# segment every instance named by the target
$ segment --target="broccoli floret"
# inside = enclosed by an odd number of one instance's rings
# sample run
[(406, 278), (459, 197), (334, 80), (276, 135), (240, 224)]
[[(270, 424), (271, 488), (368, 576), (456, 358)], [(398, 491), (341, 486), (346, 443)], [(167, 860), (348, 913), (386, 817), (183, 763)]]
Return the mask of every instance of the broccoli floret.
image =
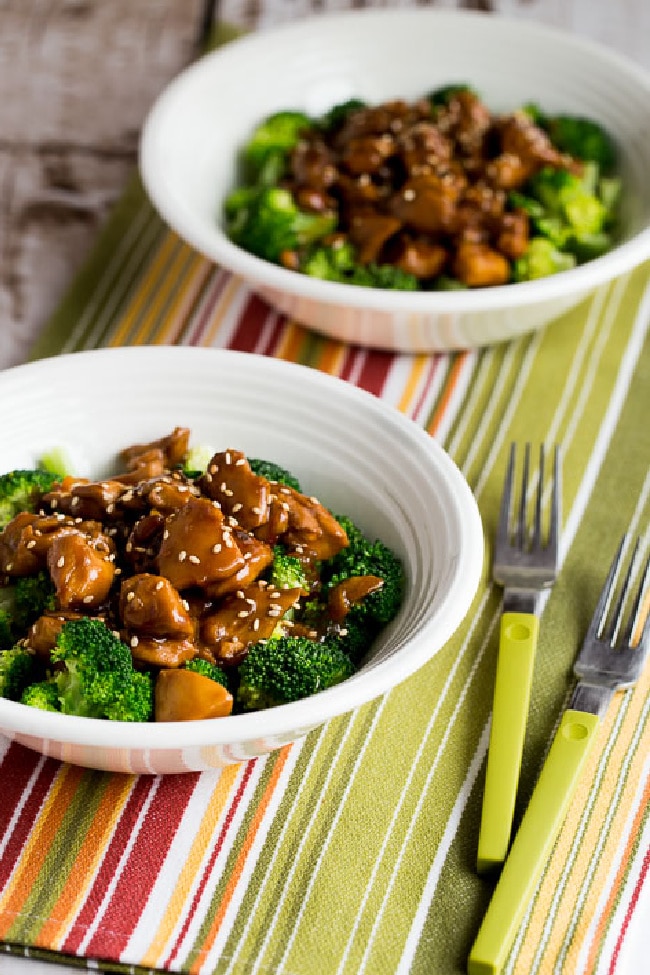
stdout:
[(273, 549), (273, 561), (270, 568), (269, 579), (270, 584), (280, 589), (287, 589), (300, 588), (308, 593), (310, 587), (303, 564), (297, 557), (289, 555), (283, 545), (275, 545)]
[(134, 671), (130, 649), (99, 619), (85, 617), (64, 623), (51, 654), (51, 661), (65, 665), (55, 674), (63, 713), (122, 721), (148, 721), (153, 714), (153, 686), (150, 673)]
[(188, 661), (183, 664), (183, 669), (191, 670), (215, 681), (228, 689), (230, 681), (227, 674), (221, 668), (207, 660), (197, 657)]
[(17, 469), (0, 475), (0, 531), (21, 511), (34, 511), (38, 505), (42, 494), (48, 491), (58, 479), (54, 473), (41, 469)]
[(475, 89), (470, 85), (466, 83), (454, 83), (437, 88), (427, 94), (427, 98), (433, 107), (439, 107), (448, 105), (452, 98), (459, 93), (469, 93), (478, 97)]
[(0, 696), (6, 698), (17, 701), (19, 700), (25, 687), (33, 681), (36, 670), (35, 656), (19, 645), (15, 645), (0, 652)]
[(302, 637), (282, 636), (252, 645), (239, 669), (240, 684), (237, 693), (238, 704), (245, 710), (258, 710), (296, 701), (335, 685), (351, 676), (354, 671), (353, 664), (339, 644), (332, 640), (318, 642)]
[(278, 166), (282, 166), (282, 161), (286, 155), (296, 144), (302, 131), (312, 126), (312, 121), (304, 112), (285, 110), (271, 114), (256, 127), (241, 153), (241, 157), (246, 182), (264, 182), (268, 185), (278, 180), (270, 176), (268, 169), (270, 162), (274, 169)]
[(206, 470), (208, 464), (214, 455), (216, 451), (212, 446), (206, 445), (198, 445), (189, 449), (182, 463), (181, 468), (184, 474), (190, 478), (195, 478), (201, 476)]
[[(607, 208), (582, 179), (565, 170), (544, 167), (530, 181), (531, 192), (542, 203), (548, 216), (556, 218), (566, 229), (567, 237), (588, 234), (600, 233), (606, 225), (609, 215)], [(593, 177), (590, 172), (588, 181), (593, 182)], [(540, 230), (540, 221), (535, 224)]]
[(283, 252), (298, 250), (332, 232), (336, 225), (336, 215), (327, 213), (315, 214), (300, 211), (291, 192), (280, 187), (261, 187), (245, 192), (234, 190), (225, 203), (226, 227), (228, 235), (236, 244), (252, 254), (272, 262), (278, 263)]
[(552, 241), (543, 237), (534, 237), (530, 242), (523, 256), (513, 261), (513, 281), (518, 282), (537, 279), (570, 269), (576, 265), (577, 259), (573, 254), (561, 252)]
[(55, 679), (49, 679), (31, 684), (25, 688), (20, 699), (21, 703), (29, 706), (48, 711), (61, 712), (58, 687)]
[(275, 463), (261, 458), (249, 458), (249, 464), (254, 473), (271, 481), (286, 485), (299, 492), (302, 490), (298, 479), (293, 473)]
[(390, 622), (397, 614), (402, 603), (405, 581), (404, 568), (396, 553), (380, 540), (370, 540), (348, 516), (336, 515), (337, 520), (346, 531), (349, 544), (323, 566), (321, 577), (328, 590), (351, 576), (375, 576), (383, 579), (383, 586), (369, 595), (359, 603), (352, 606), (345, 621), (356, 619), (361, 623), (365, 622), (378, 629)]
[(419, 286), (418, 279), (413, 275), (393, 265), (372, 263), (365, 265), (358, 263), (353, 245), (346, 241), (342, 243), (321, 245), (311, 250), (302, 261), (300, 270), (306, 275), (334, 282), (390, 290), (415, 291)]
[(359, 99), (353, 98), (345, 101), (334, 106), (320, 118), (318, 125), (327, 131), (331, 131), (340, 128), (352, 113), (362, 110), (366, 107), (366, 103)]
[(61, 446), (53, 448), (41, 456), (38, 463), (39, 468), (51, 473), (60, 479), (74, 474), (74, 466), (67, 449)]
[(590, 119), (569, 115), (557, 115), (544, 119), (544, 127), (555, 146), (562, 151), (584, 161), (592, 161), (598, 163), (603, 172), (611, 171), (617, 162), (617, 151), (613, 140), (601, 125)]
[(13, 611), (15, 628), (17, 632), (23, 633), (35, 620), (46, 612), (56, 608), (55, 588), (48, 571), (41, 570), (35, 574), (18, 578), (14, 584), (14, 607)]

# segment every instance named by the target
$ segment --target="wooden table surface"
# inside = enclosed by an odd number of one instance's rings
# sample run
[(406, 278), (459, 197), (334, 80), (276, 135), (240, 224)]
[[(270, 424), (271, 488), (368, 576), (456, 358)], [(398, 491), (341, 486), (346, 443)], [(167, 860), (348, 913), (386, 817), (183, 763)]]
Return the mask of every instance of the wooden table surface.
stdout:
[[(214, 16), (250, 29), (261, 29), (318, 11), (364, 5), (360, 0), (126, 0), (0, 0), (0, 368), (19, 362), (83, 262), (114, 202), (118, 199), (136, 163), (138, 135), (143, 118), (160, 90), (198, 51), (201, 38)], [(554, 25), (605, 43), (650, 70), (650, 0), (440, 0), (432, 6), (480, 9), (496, 15), (516, 16)], [(365, 0), (371, 6), (408, 6), (417, 0)]]

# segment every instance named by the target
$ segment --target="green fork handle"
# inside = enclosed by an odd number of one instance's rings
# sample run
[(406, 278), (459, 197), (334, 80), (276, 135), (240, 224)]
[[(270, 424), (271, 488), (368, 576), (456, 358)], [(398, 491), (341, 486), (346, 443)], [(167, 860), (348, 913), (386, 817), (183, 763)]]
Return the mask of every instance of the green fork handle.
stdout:
[(469, 957), (467, 975), (498, 975), (506, 961), (521, 922), (550, 855), (601, 722), (598, 716), (587, 712), (566, 709), (506, 861)]
[(529, 707), (530, 693), (539, 628), (539, 619), (533, 613), (505, 612), (501, 619), (499, 644), (490, 735), (477, 857), (477, 869), (481, 873), (503, 865), (509, 845)]

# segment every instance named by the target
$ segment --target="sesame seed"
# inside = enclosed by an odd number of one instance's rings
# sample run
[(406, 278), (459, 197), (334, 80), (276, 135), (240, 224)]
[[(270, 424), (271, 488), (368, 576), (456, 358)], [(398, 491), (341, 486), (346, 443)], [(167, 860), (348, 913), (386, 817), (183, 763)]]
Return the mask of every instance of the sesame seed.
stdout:
[(228, 497), (233, 497), (234, 492), (233, 491), (229, 489), (226, 489), (222, 492)]
[(139, 641), (138, 637), (135, 635), (131, 637), (130, 641), (130, 645), (134, 648), (138, 646)]
[(281, 610), (271, 609), (269, 609), (267, 615), (274, 618), (280, 617), (281, 613)]
[(222, 545), (219, 543), (214, 543), (216, 544), (212, 547), (212, 551), (214, 554), (218, 554), (222, 549)]
[(212, 477), (212, 476), (208, 471), (205, 475), (205, 479), (207, 483), (212, 483), (213, 478)]
[(243, 505), (242, 504), (238, 502), (239, 503), (234, 504), (232, 508), (232, 512), (237, 512), (242, 509)]
[(262, 509), (258, 506), (253, 506), (251, 509), (252, 513), (258, 516), (262, 514)]
[(54, 498), (51, 501), (51, 507), (52, 509), (56, 509), (58, 506), (58, 500)]
[(114, 503), (109, 503), (106, 508), (106, 512), (109, 514), (113, 513), (115, 511), (115, 507)]
[(219, 468), (218, 464), (214, 463), (209, 466), (209, 473), (214, 474), (218, 473), (219, 469)]
[(120, 567), (116, 567), (115, 570), (114, 574), (117, 575), (118, 575), (122, 574), (122, 570)]
[(91, 595), (86, 595), (83, 599), (83, 603), (85, 604), (89, 604), (93, 602), (93, 596)]
[(81, 499), (77, 496), (73, 496), (71, 500), (71, 507), (75, 507), (79, 505)]
[(244, 599), (246, 598), (243, 590), (237, 590), (236, 593), (237, 598)]
[(34, 540), (32, 540), (28, 542), (26, 546), (27, 549), (31, 549), (35, 547), (36, 543), (36, 541)]
[(133, 498), (133, 493), (130, 489), (122, 495), (121, 500), (124, 502), (130, 502)]
[(260, 625), (260, 621), (259, 618), (255, 618), (254, 622), (253, 623), (253, 630), (255, 631), (259, 630)]
[(222, 481), (220, 485), (219, 490), (223, 493), (225, 493), (227, 489), (227, 485), (225, 481)]
[(250, 610), (243, 610), (237, 613), (239, 619), (240, 618), (245, 618), (249, 616), (250, 614)]
[(127, 601), (131, 601), (135, 598), (135, 594), (134, 591), (129, 591), (127, 594)]
[(65, 564), (65, 560), (63, 556), (62, 556), (58, 559), (57, 563), (57, 567), (62, 568)]
[(159, 580), (156, 585), (155, 588), (156, 591), (160, 591), (164, 587), (164, 583), (163, 580)]
[(231, 455), (229, 451), (228, 450), (225, 454), (225, 461), (227, 465), (231, 465), (232, 461)]
[(271, 603), (269, 607), (269, 610), (277, 611), (281, 611), (283, 607), (279, 604), (275, 603)]
[(11, 562), (6, 565), (6, 572), (10, 572), (11, 571), (13, 567), (13, 563)]
[(235, 466), (241, 466), (245, 465), (246, 461), (245, 458), (239, 457), (241, 458), (236, 459)]
[(187, 555), (186, 551), (182, 550), (184, 551), (179, 552), (178, 557), (178, 562), (182, 562), (186, 559)]
[(194, 555), (190, 555), (188, 560), (194, 564), (200, 564), (200, 559), (198, 556)]
[(403, 196), (404, 200), (408, 202), (412, 202), (415, 198), (416, 195), (413, 189), (409, 188), (404, 191)]
[(183, 599), (182, 602), (182, 604), (186, 610), (187, 611), (189, 612), (190, 608), (189, 602), (185, 599)]

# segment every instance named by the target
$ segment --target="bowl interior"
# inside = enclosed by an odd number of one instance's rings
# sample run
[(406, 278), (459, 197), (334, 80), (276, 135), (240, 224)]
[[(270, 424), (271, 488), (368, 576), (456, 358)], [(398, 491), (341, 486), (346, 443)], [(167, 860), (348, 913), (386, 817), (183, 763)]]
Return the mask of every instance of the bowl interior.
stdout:
[[(650, 225), (650, 184), (646, 177), (650, 154), (650, 77), (634, 65), (596, 45), (561, 32), (519, 20), (460, 12), (409, 9), (353, 12), (321, 16), (246, 37), (204, 58), (174, 81), (154, 107), (143, 131), (140, 163), (146, 187), (162, 215), (199, 250), (248, 276), (293, 290), (311, 287), (294, 279), (301, 277), (244, 254), (228, 242), (219, 227), (221, 200), (234, 183), (236, 153), (260, 118), (280, 108), (294, 108), (317, 114), (346, 98), (359, 97), (374, 103), (395, 97), (414, 98), (443, 83), (463, 81), (473, 84), (494, 111), (507, 111), (533, 101), (549, 112), (569, 112), (597, 119), (609, 130), (618, 145), (625, 192), (620, 231), (621, 243), (629, 242)], [(388, 300), (417, 306), (423, 295), (395, 296)], [(342, 288), (347, 292), (364, 290), (334, 285), (321, 291), (324, 296)], [(650, 239), (645, 240), (639, 259), (650, 254)], [(469, 301), (455, 294), (451, 302)], [(478, 291), (503, 292), (502, 288)], [(448, 293), (439, 300), (449, 303)]]
[[(116, 453), (124, 446), (157, 438), (179, 425), (191, 428), (193, 444), (239, 448), (249, 455), (273, 460), (296, 472), (306, 492), (314, 494), (334, 511), (350, 515), (367, 531), (394, 547), (404, 561), (409, 583), (403, 610), (368, 657), (360, 672), (342, 685), (304, 701), (255, 714), (175, 725), (147, 725), (147, 745), (160, 748), (244, 740), (291, 732), (343, 712), (378, 695), (413, 672), (448, 640), (466, 613), (478, 582), (483, 556), (482, 529), (475, 502), (465, 481), (446, 454), (415, 424), (362, 390), (313, 369), (255, 355), (208, 349), (145, 347), (77, 353), (7, 370), (0, 378), (0, 409), (13, 420), (0, 431), (3, 470), (35, 464), (43, 451), (62, 445), (80, 476), (103, 477), (116, 470)], [(106, 743), (106, 722), (48, 714), (0, 700), (0, 730), (20, 728), (47, 738)], [(140, 746), (134, 726), (111, 723), (111, 746), (125, 748)], [(122, 391), (117, 399), (107, 391), (118, 374)]]

